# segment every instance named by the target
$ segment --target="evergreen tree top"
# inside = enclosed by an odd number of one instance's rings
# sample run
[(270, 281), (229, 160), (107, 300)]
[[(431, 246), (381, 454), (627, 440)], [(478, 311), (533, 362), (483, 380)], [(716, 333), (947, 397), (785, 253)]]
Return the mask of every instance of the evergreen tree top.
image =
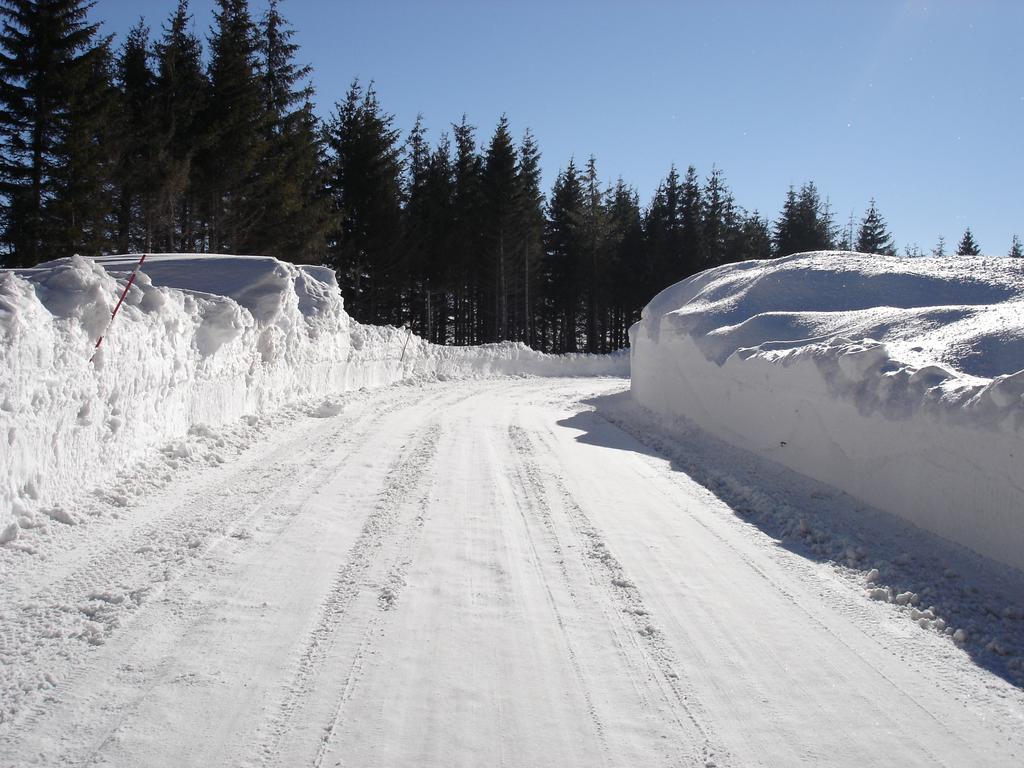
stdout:
[(980, 255), (980, 249), (969, 227), (965, 231), (963, 236), (957, 247), (956, 255), (964, 255), (975, 256)]
[(831, 209), (827, 201), (822, 202), (816, 186), (813, 182), (807, 182), (797, 191), (791, 186), (788, 191), (782, 211), (773, 231), (774, 255), (784, 256), (799, 252), (828, 249), (832, 247), (835, 235)]
[(486, 150), (486, 163), (491, 164), (500, 160), (504, 162), (508, 157), (514, 157), (515, 153), (513, 140), (509, 128), (509, 124), (507, 116), (503, 114), (500, 118)]
[(876, 200), (872, 198), (869, 204), (869, 208), (861, 222), (856, 241), (856, 250), (861, 252), (894, 256), (896, 251), (892, 236), (888, 231), (884, 220), (877, 210)]
[(429, 183), (428, 177), (431, 169), (432, 155), (430, 147), (426, 139), (426, 128), (424, 127), (422, 114), (418, 114), (415, 122), (405, 142), (403, 150), (406, 175), (404, 187), (404, 197), (408, 205), (415, 207), (421, 204), (422, 200), (425, 195), (424, 191)]
[(525, 185), (535, 189), (540, 193), (541, 170), (540, 165), (541, 152), (534, 136), (528, 127), (524, 132), (518, 150), (517, 173)]
[(271, 0), (261, 24), (260, 50), (263, 60), (263, 72), (266, 106), (269, 113), (279, 117), (285, 116), (297, 105), (304, 105), (312, 100), (314, 91), (310, 78), (313, 68), (309, 65), (298, 65), (294, 62), (300, 46), (292, 42), (294, 33), (280, 13), (278, 0)]
[(163, 27), (163, 37), (155, 46), (157, 56), (160, 62), (160, 76), (165, 79), (174, 77), (179, 67), (188, 66), (197, 70), (200, 65), (202, 49), (200, 40), (190, 29), (192, 18), (189, 12), (188, 0), (179, 0), (177, 7)]
[(1008, 254), (1009, 257), (1014, 258), (1024, 258), (1024, 248), (1018, 235), (1014, 234), (1012, 238), (1011, 248)]
[(149, 28), (141, 19), (131, 28), (122, 45), (118, 62), (118, 81), (124, 91), (128, 94), (138, 94), (144, 92), (150, 85), (153, 79), (153, 74), (149, 66), (150, 55), (149, 44)]
[(484, 159), (482, 180), (484, 195), (497, 230), (504, 231), (507, 218), (513, 215), (516, 198), (518, 191), (516, 173), (517, 160), (515, 147), (511, 136), (507, 117), (502, 115), (489, 142)]
[(216, 0), (218, 9), (214, 14), (214, 24), (210, 32), (210, 53), (209, 72), (216, 91), (219, 82), (233, 88), (238, 87), (236, 79), (253, 80), (256, 76), (256, 59), (258, 51), (256, 28), (249, 11), (247, 0)]

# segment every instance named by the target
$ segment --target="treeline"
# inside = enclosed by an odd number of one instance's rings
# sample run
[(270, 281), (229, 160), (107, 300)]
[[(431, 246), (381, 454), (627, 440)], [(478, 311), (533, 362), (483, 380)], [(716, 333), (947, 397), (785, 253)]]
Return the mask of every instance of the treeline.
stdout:
[[(511, 339), (548, 351), (608, 351), (627, 345), (627, 330), (651, 295), (673, 282), (718, 264), (835, 247), (896, 254), (894, 241), (873, 201), (863, 219), (841, 228), (813, 182), (790, 190), (775, 222), (738, 206), (719, 168), (702, 180), (692, 166), (682, 175), (672, 166), (647, 206), (624, 180), (604, 184), (593, 156), (580, 165), (570, 159), (548, 192), (541, 188), (540, 148), (528, 130), (515, 140), (505, 116), (482, 143), (465, 116), (431, 146), (421, 119), (404, 138), (372, 89), (355, 82), (325, 122), (314, 114), (310, 67), (300, 65), (293, 34), (275, 1), (256, 19), (245, 0), (219, 0), (205, 46), (195, 33), (186, 0), (181, 0), (155, 36), (141, 21), (118, 47), (87, 17), (93, 3), (70, 0), (0, 0), (0, 196), (0, 254), (6, 266), (24, 266), (76, 252), (225, 252), (263, 254), (301, 263), (325, 263), (335, 268), (350, 312), (363, 322), (404, 324), (437, 343), (466, 344)], [(956, 252), (979, 252), (968, 229)], [(1014, 237), (1012, 255), (1021, 255), (1020, 241)]]

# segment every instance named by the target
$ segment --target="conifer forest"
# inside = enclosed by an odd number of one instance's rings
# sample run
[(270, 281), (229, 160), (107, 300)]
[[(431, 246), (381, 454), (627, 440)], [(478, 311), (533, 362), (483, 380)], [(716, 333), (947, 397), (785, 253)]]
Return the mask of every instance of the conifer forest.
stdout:
[[(479, 127), (457, 114), (432, 145), (422, 119), (403, 133), (370, 82), (354, 81), (323, 120), (315, 111), (312, 77), (276, 0), (257, 16), (245, 0), (218, 0), (214, 18), (195, 20), (183, 0), (153, 29), (140, 21), (122, 41), (103, 34), (93, 3), (76, 0), (2, 0), (0, 39), (0, 257), (4, 266), (28, 266), (74, 253), (185, 252), (261, 254), (299, 263), (327, 264), (336, 271), (349, 313), (362, 322), (408, 326), (432, 342), (457, 345), (512, 340), (548, 352), (606, 352), (624, 347), (641, 308), (660, 288), (719, 264), (831, 248), (897, 254), (897, 246), (873, 200), (862, 220), (838, 223), (826, 197), (811, 180), (785, 192), (775, 218), (739, 205), (722, 170), (669, 167), (647, 203), (626, 180), (605, 181), (596, 158), (565, 158), (551, 189), (542, 188), (540, 145), (528, 128), (515, 136), (505, 116), (494, 126)], [(980, 248), (969, 229), (949, 252), (977, 254)], [(948, 250), (942, 239), (929, 253), (940, 256)], [(1020, 241), (1014, 237), (1010, 254), (1021, 256)], [(926, 255), (914, 246), (901, 251), (907, 256)]]

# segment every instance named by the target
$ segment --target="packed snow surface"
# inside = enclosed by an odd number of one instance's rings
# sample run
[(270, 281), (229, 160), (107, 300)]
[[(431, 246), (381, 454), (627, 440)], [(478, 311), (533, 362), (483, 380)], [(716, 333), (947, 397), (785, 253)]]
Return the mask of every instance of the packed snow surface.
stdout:
[(685, 417), (714, 435), (830, 485), (987, 556), (1024, 569), (1024, 307), (1024, 266), (1018, 260), (963, 257), (908, 259), (844, 252), (815, 252), (769, 261), (754, 261), (714, 268), (671, 286), (653, 299), (631, 331), (631, 389), (638, 403), (663, 414)]
[(459, 348), (437, 347), (403, 329), (360, 325), (347, 316), (333, 272), (323, 267), (297, 266), (262, 257), (171, 255), (148, 256), (113, 322), (112, 313), (139, 255), (89, 259), (77, 256), (26, 269), (0, 272), (0, 539), (11, 541), (43, 515), (70, 525), (77, 519), (59, 504), (82, 485), (95, 485), (151, 447), (188, 433), (282, 407), (286, 403), (424, 376), (445, 378), (505, 374), (557, 375), (626, 374), (626, 356), (549, 356), (512, 343)]
[[(654, 766), (667, 768), (1020, 766), (1024, 755), (1023, 575), (881, 513), (857, 515), (849, 497), (694, 431), (664, 434), (665, 419), (633, 404), (622, 378), (494, 378), (440, 382), (427, 379), (332, 397), (329, 416), (308, 403), (195, 433), (114, 478), (102, 496), (84, 492), (73, 507), (80, 525), (45, 522), (0, 551), (0, 766), (108, 766), (112, 768), (211, 766), (393, 766), (397, 768)], [(891, 602), (875, 598), (874, 589), (899, 596)]]

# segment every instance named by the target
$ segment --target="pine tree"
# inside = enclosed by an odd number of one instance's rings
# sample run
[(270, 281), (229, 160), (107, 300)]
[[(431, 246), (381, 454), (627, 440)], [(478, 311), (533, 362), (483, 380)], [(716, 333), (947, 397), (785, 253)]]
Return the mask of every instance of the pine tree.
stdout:
[(651, 269), (644, 246), (642, 216), (637, 192), (626, 184), (620, 177), (610, 191), (606, 207), (608, 244), (611, 256), (608, 263), (607, 291), (610, 301), (610, 324), (609, 348), (615, 350), (628, 345), (628, 329), (639, 317), (639, 309), (654, 295), (647, 290), (651, 280)]
[(483, 165), (482, 184), (484, 207), (482, 222), (487, 272), (482, 283), (480, 334), (484, 341), (499, 341), (508, 338), (508, 309), (510, 266), (509, 261), (513, 248), (516, 217), (518, 211), (516, 167), (516, 153), (508, 127), (508, 119), (502, 115), (488, 146)]
[[(421, 112), (417, 117), (403, 148), (405, 160), (403, 164), (404, 175), (403, 182), (403, 194), (408, 212), (414, 210), (419, 202), (423, 202), (426, 194), (431, 155), (431, 149), (426, 139), (427, 131), (423, 123), (423, 116)], [(414, 235), (419, 233), (406, 232), (406, 243), (411, 244), (417, 242)]]
[(112, 111), (111, 63), (108, 39), (99, 38), (99, 25), (86, 21), (93, 3), (76, 0), (4, 0), (0, 10), (3, 27), (0, 31), (0, 138), (3, 148), (0, 160), (0, 191), (8, 203), (2, 240), (5, 248), (4, 262), (9, 265), (30, 265), (78, 249), (95, 253), (107, 243), (110, 205), (109, 179), (113, 155), (109, 134)]
[(940, 236), (935, 246), (931, 252), (931, 256), (939, 258), (946, 256), (946, 244), (944, 236)]
[(971, 232), (968, 226), (960, 242), (957, 247), (956, 255), (965, 256), (975, 256), (980, 255), (980, 249)]
[(708, 257), (705, 234), (703, 226), (704, 206), (698, 175), (695, 167), (690, 165), (682, 184), (679, 210), (681, 229), (680, 233), (681, 257), (685, 278), (702, 270), (708, 265)]
[(191, 23), (187, 0), (179, 0), (177, 7), (166, 23), (162, 38), (155, 46), (157, 66), (154, 100), (154, 123), (158, 132), (156, 152), (157, 166), (156, 183), (155, 248), (166, 251), (200, 251), (198, 183), (200, 177), (195, 160), (197, 153), (209, 139), (200, 119), (204, 112), (209, 88), (201, 63), (202, 51), (200, 40), (188, 30)]
[(263, 84), (263, 94), (266, 113), (271, 117), (270, 130), (280, 133), (284, 127), (282, 123), (293, 111), (313, 98), (314, 90), (309, 80), (312, 73), (312, 66), (295, 64), (299, 46), (291, 41), (295, 34), (281, 14), (279, 0), (271, 0), (261, 23), (259, 49), (262, 61), (260, 73)]
[(520, 330), (516, 337), (532, 346), (535, 342), (533, 320), (535, 297), (534, 287), (544, 245), (544, 195), (541, 189), (540, 151), (533, 134), (527, 129), (518, 148), (516, 172), (517, 183), (516, 252), (518, 256), (514, 269), (522, 276), (522, 292), (517, 303), (521, 308), (521, 315), (517, 314), (516, 326)]
[(392, 127), (394, 118), (382, 111), (372, 84), (364, 92), (357, 81), (350, 88), (344, 102), (339, 102), (327, 128), (328, 160), (328, 189), (331, 196), (333, 213), (328, 252), (330, 262), (337, 272), (351, 313), (359, 321), (380, 324), (401, 322), (401, 312), (398, 290), (402, 282), (400, 274), (402, 168), (397, 131)]
[(550, 335), (547, 346), (551, 352), (578, 352), (578, 330), (577, 325), (580, 297), (581, 263), (585, 247), (583, 225), (585, 200), (582, 181), (574, 162), (570, 160), (567, 168), (560, 172), (553, 186), (546, 220), (546, 253), (544, 275), (551, 312), (542, 319), (544, 336)]
[(646, 212), (644, 225), (646, 245), (650, 255), (652, 281), (659, 289), (678, 281), (696, 271), (695, 266), (689, 263), (684, 252), (683, 233), (683, 191), (677, 170), (673, 164), (665, 179), (659, 185)]
[(59, 256), (71, 253), (102, 254), (110, 251), (112, 242), (114, 197), (114, 176), (117, 153), (116, 130), (117, 91), (114, 86), (114, 61), (109, 38), (105, 38), (96, 48), (73, 80), (67, 129), (62, 135), (58, 150), (64, 161), (54, 169), (55, 193), (52, 203), (53, 218), (55, 225), (54, 253)]
[(403, 196), (404, 202), (401, 253), (405, 263), (403, 271), (409, 278), (406, 288), (410, 327), (425, 336), (425, 329), (429, 323), (426, 290), (426, 263), (428, 244), (429, 179), (431, 151), (426, 139), (426, 134), (422, 114), (418, 114), (414, 125), (404, 145), (404, 160)]
[(154, 117), (156, 75), (150, 66), (149, 29), (141, 20), (129, 32), (120, 52), (117, 76), (121, 104), (118, 137), (120, 152), (116, 174), (118, 189), (116, 247), (122, 254), (135, 250), (152, 251), (159, 175), (158, 155), (161, 143)]
[(266, 150), (266, 120), (265, 94), (259, 77), (257, 32), (245, 0), (217, 0), (218, 9), (210, 40), (209, 97), (202, 120), (208, 136), (199, 158), (208, 250), (223, 252), (257, 252), (260, 246), (253, 236), (265, 210), (260, 197), (259, 173), (261, 160)]
[(328, 219), (327, 197), (323, 192), (323, 154), (320, 125), (313, 111), (313, 89), (309, 81), (312, 67), (295, 64), (298, 46), (291, 41), (294, 34), (280, 13), (278, 0), (272, 0), (261, 22), (259, 51), (265, 119), (264, 128), (264, 152), (258, 163), (253, 206), (260, 212), (248, 240), (262, 253), (302, 264), (322, 260)]
[(1022, 244), (1018, 235), (1014, 234), (1012, 238), (1011, 250), (1008, 252), (1008, 256), (1012, 258), (1024, 258), (1024, 249), (1022, 249)]
[(856, 248), (859, 252), (895, 256), (896, 250), (892, 236), (888, 231), (884, 220), (878, 212), (875, 201), (872, 197), (867, 212), (861, 222), (858, 232)]
[(726, 184), (722, 170), (713, 168), (703, 190), (703, 203), (702, 228), (706, 267), (712, 267), (738, 260), (741, 248), (738, 242), (740, 236), (738, 219), (734, 199)]
[[(262, 227), (257, 227), (254, 236), (256, 243), (267, 242), (262, 252), (296, 263), (321, 264), (326, 256), (326, 238), (330, 225), (330, 200), (325, 191), (325, 148), (321, 121), (316, 117), (312, 102), (307, 102), (285, 119), (283, 129), (270, 146), (271, 157), (276, 160), (280, 173), (276, 175), (277, 185), (260, 204), (266, 215)], [(260, 232), (266, 230), (269, 223), (273, 226), (273, 234), (261, 237)]]
[(773, 236), (775, 256), (779, 257), (801, 252), (831, 249), (834, 241), (834, 228), (831, 211), (827, 201), (823, 203), (813, 182), (808, 182), (801, 187), (799, 194), (790, 186), (782, 212), (776, 223)]
[(773, 237), (773, 254), (776, 258), (799, 252), (801, 243), (803, 239), (801, 233), (797, 202), (797, 194), (794, 187), (790, 186), (788, 190), (782, 211), (774, 226)]
[(479, 289), (482, 271), (479, 256), (483, 247), (481, 225), (483, 205), (482, 178), (483, 162), (476, 149), (475, 129), (464, 116), (460, 123), (452, 125), (455, 148), (453, 164), (453, 214), (451, 258), (455, 274), (454, 281), (455, 344), (478, 344), (478, 321)]
[(822, 201), (814, 182), (807, 182), (800, 190), (797, 203), (805, 241), (801, 246), (801, 250), (811, 251), (816, 250), (827, 250), (833, 247), (835, 236), (833, 216), (828, 200)]
[(452, 289), (454, 274), (451, 262), (451, 241), (454, 222), (454, 202), (455, 188), (450, 143), (447, 134), (443, 134), (435, 149), (429, 155), (426, 172), (426, 183), (423, 192), (425, 202), (421, 213), (424, 260), (422, 278), (424, 283), (425, 317), (427, 338), (436, 343), (447, 343), (451, 341), (449, 319), (454, 296)]
[(667, 177), (659, 186), (655, 193), (645, 218), (645, 231), (658, 289), (696, 273), (707, 266), (703, 226), (704, 208), (697, 170), (692, 166), (688, 167), (685, 179), (680, 181), (677, 170), (673, 164)]
[(583, 202), (581, 226), (582, 249), (580, 254), (581, 280), (580, 290), (584, 295), (586, 310), (586, 352), (597, 353), (603, 350), (603, 333), (600, 324), (600, 316), (606, 301), (605, 293), (607, 272), (607, 262), (611, 259), (608, 250), (608, 226), (604, 195), (601, 189), (596, 166), (596, 158), (591, 154), (583, 176)]
[(759, 260), (771, 258), (772, 254), (772, 236), (769, 221), (763, 217), (755, 210), (748, 216), (744, 216), (740, 229), (740, 248), (737, 260), (743, 261), (748, 260)]
[(854, 214), (851, 209), (846, 225), (842, 229), (841, 238), (836, 245), (837, 250), (844, 251), (853, 251), (855, 248), (855, 231)]

